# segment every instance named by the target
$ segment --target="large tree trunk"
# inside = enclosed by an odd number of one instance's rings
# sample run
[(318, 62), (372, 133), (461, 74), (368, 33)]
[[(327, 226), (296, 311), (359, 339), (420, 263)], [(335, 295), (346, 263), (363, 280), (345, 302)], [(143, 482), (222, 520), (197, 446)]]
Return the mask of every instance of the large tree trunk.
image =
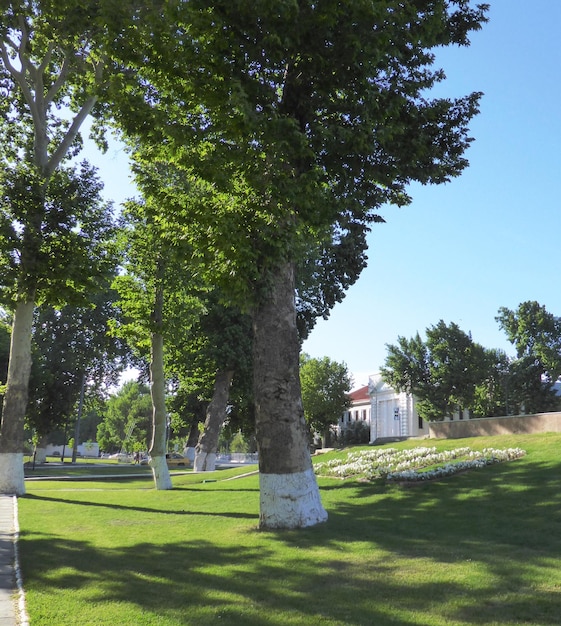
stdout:
[(14, 313), (6, 390), (4, 399), (0, 429), (0, 492), (19, 495), (23, 495), (25, 491), (23, 460), (23, 445), (24, 419), (27, 406), (28, 394), (28, 387), (31, 365), (31, 343), (33, 316), (35, 305), (32, 299), (18, 302)]
[(219, 370), (216, 375), (212, 399), (207, 408), (206, 419), (203, 432), (200, 437), (196, 449), (196, 455), (194, 463), (194, 471), (214, 471), (216, 464), (216, 456), (221, 428), (225, 420), (229, 398), (229, 391), (234, 373), (232, 370)]
[(150, 450), (150, 462), (156, 489), (161, 490), (173, 489), (165, 455), (166, 450), (167, 418), (165, 399), (165, 380), (163, 360), (163, 338), (161, 334), (153, 333), (152, 340), (150, 372), (151, 382), (151, 393), (153, 408), (152, 431), (152, 438)]
[(253, 316), (254, 340), (254, 391), (256, 407), (256, 432), (259, 455), (260, 483), (260, 528), (298, 528), (310, 526), (326, 521), (327, 514), (322, 505), (316, 479), (313, 471), (309, 447), (308, 432), (302, 405), (299, 372), (299, 359), (300, 345), (296, 322), (296, 313), (294, 295), (294, 269), (292, 264), (288, 263), (277, 271), (268, 300), (256, 309)]

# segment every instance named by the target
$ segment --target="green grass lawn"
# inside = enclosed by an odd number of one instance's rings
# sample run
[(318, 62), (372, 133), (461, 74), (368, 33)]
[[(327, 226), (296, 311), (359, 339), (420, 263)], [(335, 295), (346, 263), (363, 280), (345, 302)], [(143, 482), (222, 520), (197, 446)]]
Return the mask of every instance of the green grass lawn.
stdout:
[[(240, 468), (201, 475), (190, 472), (173, 476), (174, 490), (158, 493), (146, 477), (104, 480), (44, 480), (27, 482), (27, 495), (19, 499), (20, 555), (31, 626), (85, 625), (280, 625), (504, 625), (509, 624), (558, 625), (561, 619), (561, 434), (546, 434), (428, 442), (443, 450), (467, 445), (475, 449), (519, 447), (528, 452), (522, 459), (467, 472), (436, 481), (407, 485), (318, 477), (329, 522), (314, 528), (296, 531), (265, 532), (257, 530), (259, 499), (257, 475), (225, 480), (248, 469)], [(428, 443), (408, 441), (391, 447), (410, 447)]]

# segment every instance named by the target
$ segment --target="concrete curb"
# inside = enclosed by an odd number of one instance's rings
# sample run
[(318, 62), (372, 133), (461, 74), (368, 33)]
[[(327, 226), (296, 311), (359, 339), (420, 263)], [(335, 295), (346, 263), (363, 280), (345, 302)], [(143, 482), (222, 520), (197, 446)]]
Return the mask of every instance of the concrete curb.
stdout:
[(15, 495), (0, 494), (0, 626), (29, 626), (29, 619), (26, 611), (25, 599), (19, 562), (18, 546), (19, 532), (17, 499)]

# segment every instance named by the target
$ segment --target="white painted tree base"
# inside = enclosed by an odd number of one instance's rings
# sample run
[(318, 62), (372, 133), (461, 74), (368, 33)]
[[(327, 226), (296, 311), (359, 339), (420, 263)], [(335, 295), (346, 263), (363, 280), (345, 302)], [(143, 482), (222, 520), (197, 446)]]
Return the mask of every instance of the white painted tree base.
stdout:
[(260, 527), (264, 529), (292, 529), (312, 526), (326, 521), (328, 516), (322, 505), (316, 479), (312, 468), (304, 472), (289, 474), (260, 474)]
[(165, 455), (151, 457), (150, 462), (156, 490), (172, 490), (172, 484), (171, 479), (166, 461)]
[(201, 452), (196, 454), (193, 466), (195, 472), (211, 471), (215, 471), (216, 467), (216, 453), (209, 453)]
[(0, 453), (0, 493), (7, 494), (11, 494), (20, 496), (25, 494), (24, 470), (23, 459), (23, 453)]
[(37, 464), (42, 464), (46, 463), (47, 451), (45, 447), (38, 447), (35, 449), (34, 462)]

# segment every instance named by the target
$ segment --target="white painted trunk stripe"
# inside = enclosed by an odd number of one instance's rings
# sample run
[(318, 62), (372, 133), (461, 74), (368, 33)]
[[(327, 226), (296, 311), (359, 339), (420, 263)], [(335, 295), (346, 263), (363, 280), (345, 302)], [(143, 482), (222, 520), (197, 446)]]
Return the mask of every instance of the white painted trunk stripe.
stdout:
[(25, 491), (23, 453), (0, 453), (0, 493), (18, 495), (24, 495)]
[(260, 528), (299, 528), (311, 526), (327, 521), (327, 513), (322, 506), (316, 479), (312, 468), (302, 472), (287, 474), (260, 474)]
[(165, 455), (159, 455), (150, 458), (150, 465), (152, 470), (155, 486), (157, 490), (168, 490), (172, 489), (172, 484), (171, 479), (167, 465)]

